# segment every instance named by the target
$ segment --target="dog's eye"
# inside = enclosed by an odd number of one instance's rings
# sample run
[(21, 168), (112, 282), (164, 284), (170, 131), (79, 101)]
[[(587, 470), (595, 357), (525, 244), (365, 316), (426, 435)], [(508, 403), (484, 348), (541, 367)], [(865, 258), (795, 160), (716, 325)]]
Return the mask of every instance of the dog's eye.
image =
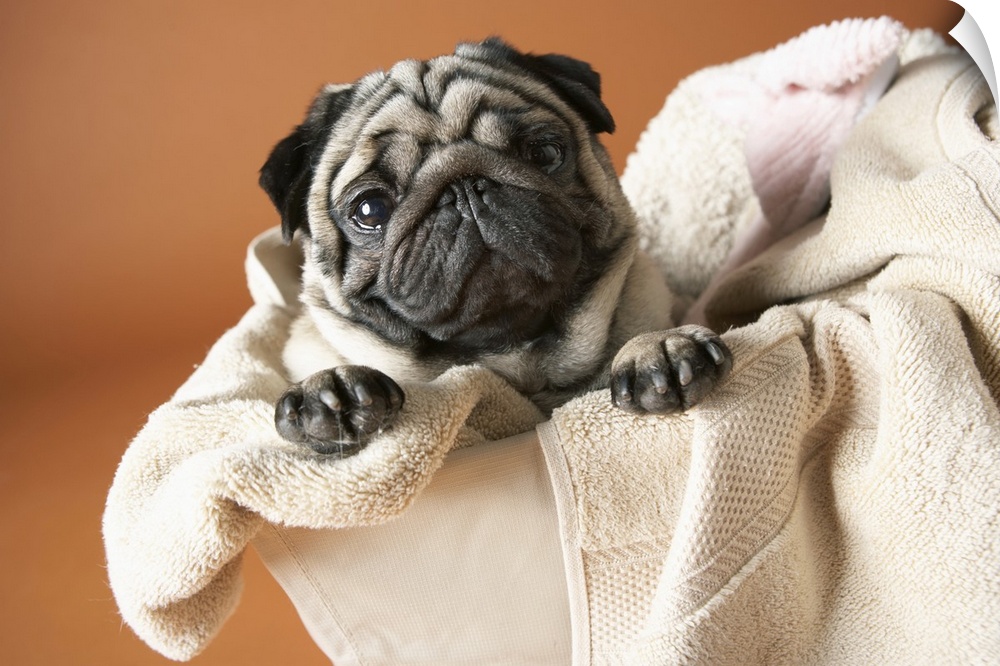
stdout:
[(371, 232), (381, 231), (384, 224), (389, 220), (394, 208), (394, 202), (386, 193), (372, 192), (364, 195), (357, 204), (351, 217), (354, 222), (362, 231)]
[(528, 159), (546, 173), (552, 173), (562, 165), (564, 158), (563, 148), (560, 144), (550, 141), (542, 141), (529, 144), (528, 149)]

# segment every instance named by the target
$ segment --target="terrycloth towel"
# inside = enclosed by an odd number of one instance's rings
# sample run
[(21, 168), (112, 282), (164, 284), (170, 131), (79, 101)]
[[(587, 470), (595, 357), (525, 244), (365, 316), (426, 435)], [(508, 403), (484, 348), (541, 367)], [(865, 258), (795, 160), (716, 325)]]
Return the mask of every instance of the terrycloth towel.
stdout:
[(996, 141), (996, 110), (981, 74), (965, 55), (942, 55), (909, 62), (881, 101), (850, 135), (833, 163), (829, 215), (726, 278), (705, 310), (716, 327), (752, 322), (724, 335), (736, 358), (731, 380), (705, 403), (681, 418), (652, 420), (617, 415), (597, 396), (588, 396), (560, 411), (540, 427), (562, 515), (571, 591), (576, 662), (601, 664), (992, 663), (1000, 660), (1000, 148)]
[(531, 430), (542, 418), (536, 407), (493, 374), (480, 368), (456, 368), (429, 385), (408, 387), (405, 415), (390, 433), (344, 461), (316, 455), (278, 439), (273, 426), (274, 402), (288, 384), (282, 373), (280, 353), (288, 336), (289, 311), (275, 305), (254, 305), (237, 326), (218, 340), (201, 366), (165, 405), (154, 411), (125, 454), (108, 497), (104, 523), (109, 578), (124, 620), (151, 646), (173, 659), (189, 659), (204, 648), (233, 610), (241, 590), (239, 575), (241, 554), (264, 521), (291, 527), (335, 528), (377, 525), (399, 514), (428, 483), (450, 450)]
[[(565, 561), (575, 663), (974, 663), (1000, 660), (1000, 173), (996, 112), (983, 79), (968, 58), (947, 54), (905, 62), (888, 92), (849, 135), (833, 161), (830, 213), (724, 279), (704, 312), (716, 326), (739, 325), (724, 334), (737, 359), (729, 380), (707, 402), (683, 416), (639, 418), (614, 409), (603, 391), (574, 400), (537, 428), (554, 490)], [(284, 276), (294, 275), (295, 258), (271, 262), (249, 261), (254, 308), (214, 346), (204, 363), (170, 401), (155, 412), (125, 454), (108, 498), (104, 527), (110, 581), (124, 618), (148, 644), (174, 659), (191, 658), (218, 630), (238, 599), (240, 554), (263, 524), (329, 529), (382, 524), (419, 500), (449, 450), (530, 430), (541, 417), (531, 405), (487, 371), (457, 368), (427, 386), (409, 386), (405, 414), (393, 429), (355, 457), (333, 461), (283, 443), (272, 434), (273, 401), (284, 387), (279, 358), (295, 306)], [(708, 116), (692, 115), (650, 132), (686, 130), (705, 139), (703, 153), (720, 157), (719, 177), (692, 184), (691, 197), (726, 199), (717, 216), (661, 219), (663, 227), (688, 227), (689, 247), (724, 248), (672, 282), (705, 285), (731, 246), (738, 212), (759, 209), (745, 165), (730, 159), (733, 133), (704, 134)]]
[(123, 457), (108, 498), (103, 524), (110, 582), (124, 620), (151, 646), (173, 659), (189, 659), (205, 647), (234, 608), (241, 590), (239, 574), (242, 553), (264, 521), (291, 527), (334, 528), (377, 525), (401, 513), (430, 480), (450, 450), (531, 430), (542, 418), (536, 407), (489, 371), (471, 367), (456, 368), (429, 385), (407, 387), (406, 416), (385, 436), (344, 461), (318, 455), (278, 439), (273, 426), (274, 402), (287, 385), (280, 357), (296, 307), (297, 248), (282, 248), (279, 231), (273, 229), (252, 244), (247, 266), (249, 286), (257, 304), (214, 345), (204, 362), (166, 404), (154, 411)]

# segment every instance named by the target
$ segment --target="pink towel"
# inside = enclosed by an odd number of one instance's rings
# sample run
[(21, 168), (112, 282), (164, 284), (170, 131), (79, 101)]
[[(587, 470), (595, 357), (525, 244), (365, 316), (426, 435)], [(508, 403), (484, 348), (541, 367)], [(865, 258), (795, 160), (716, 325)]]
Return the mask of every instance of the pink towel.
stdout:
[(783, 237), (819, 215), (830, 197), (830, 170), (834, 156), (856, 123), (885, 91), (898, 67), (897, 52), (906, 33), (902, 25), (886, 16), (878, 19), (850, 19), (814, 28), (758, 57), (757, 67), (700, 79), (695, 87), (707, 107), (722, 120), (739, 128), (745, 135), (744, 150), (753, 188), (761, 206), (761, 215), (736, 238), (731, 251), (708, 287), (688, 311), (685, 321), (704, 323), (703, 307), (723, 277)]

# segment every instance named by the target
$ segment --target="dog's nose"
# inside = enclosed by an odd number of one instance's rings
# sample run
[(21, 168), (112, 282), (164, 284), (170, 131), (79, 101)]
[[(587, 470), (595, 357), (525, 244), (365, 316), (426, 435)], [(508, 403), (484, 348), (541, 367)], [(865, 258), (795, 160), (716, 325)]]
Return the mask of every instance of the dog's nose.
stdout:
[(451, 183), (444, 188), (435, 205), (440, 208), (453, 205), (459, 197), (470, 199), (478, 199), (487, 205), (491, 204), (492, 194), (497, 186), (497, 182), (482, 176), (470, 176)]

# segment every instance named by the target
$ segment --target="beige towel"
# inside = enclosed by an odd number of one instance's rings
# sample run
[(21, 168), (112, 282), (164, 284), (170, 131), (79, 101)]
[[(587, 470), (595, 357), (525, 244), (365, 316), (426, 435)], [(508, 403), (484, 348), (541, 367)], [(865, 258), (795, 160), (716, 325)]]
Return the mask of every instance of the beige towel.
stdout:
[(707, 309), (716, 326), (754, 321), (725, 334), (736, 360), (730, 382), (688, 416), (672, 419), (633, 419), (613, 412), (599, 396), (588, 396), (564, 408), (539, 429), (552, 472), (564, 529), (577, 663), (666, 664), (887, 663), (996, 663), (1000, 658), (1000, 148), (981, 128), (995, 126), (996, 108), (980, 73), (965, 55), (943, 55), (909, 63), (883, 99), (850, 136), (833, 165), (831, 209), (826, 219), (728, 277)]
[[(429, 385), (408, 387), (404, 415), (390, 433), (345, 461), (317, 455), (278, 439), (273, 426), (273, 403), (288, 384), (281, 374), (281, 350), (288, 337), (291, 309), (279, 305), (257, 304), (215, 344), (202, 365), (166, 404), (154, 411), (123, 457), (108, 497), (103, 526), (110, 582), (124, 620), (153, 648), (174, 659), (190, 659), (206, 646), (235, 607), (240, 593), (240, 555), (265, 521), (290, 527), (335, 528), (377, 525), (401, 513), (428, 483), (450, 450), (531, 430), (542, 419), (536, 407), (493, 374), (477, 367), (456, 368)], [(251, 262), (251, 292), (280, 299), (283, 289), (262, 279), (256, 262)], [(261, 239), (264, 246), (280, 242), (276, 231)]]
[[(639, 418), (613, 410), (601, 391), (561, 408), (539, 431), (555, 494), (564, 553), (575, 663), (972, 663), (1000, 660), (1000, 220), (1000, 150), (979, 128), (997, 126), (987, 87), (967, 57), (946, 56), (913, 61), (850, 137), (833, 165), (833, 206), (827, 218), (730, 276), (705, 310), (718, 325), (745, 324), (724, 334), (737, 358), (730, 380), (706, 404), (681, 417)], [(357, 456), (336, 462), (284, 444), (272, 434), (272, 402), (284, 386), (279, 359), (294, 308), (287, 280), (296, 264), (265, 252), (248, 265), (255, 307), (215, 345), (202, 366), (148, 422), (126, 452), (108, 497), (104, 526), (110, 582), (125, 621), (151, 646), (174, 659), (190, 659), (219, 629), (238, 599), (240, 554), (263, 524), (329, 529), (383, 524), (417, 501), (451, 449), (529, 430), (540, 420), (536, 409), (493, 376), (478, 368), (457, 368), (427, 386), (408, 386), (407, 408), (396, 427)], [(733, 209), (753, 209), (753, 194), (746, 190)], [(709, 181), (706, 198), (722, 189)]]

